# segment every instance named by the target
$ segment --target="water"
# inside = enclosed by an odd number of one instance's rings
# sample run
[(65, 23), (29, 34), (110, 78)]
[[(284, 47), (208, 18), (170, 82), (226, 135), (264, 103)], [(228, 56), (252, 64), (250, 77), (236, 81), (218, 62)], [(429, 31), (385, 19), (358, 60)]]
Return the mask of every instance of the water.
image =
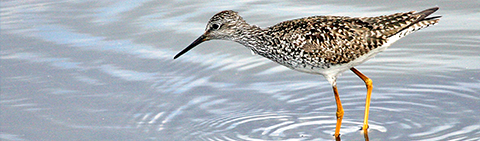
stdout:
[[(367, 2), (307, 1), (298, 3), (262, 1), (229, 2), (217, 1), (180, 1), (176, 2), (152, 1), (2, 1), (1, 6), (1, 123), (0, 140), (332, 140), (335, 126), (335, 104), (331, 87), (323, 77), (293, 71), (261, 57), (252, 55), (242, 45), (225, 41), (212, 41), (204, 43), (176, 60), (172, 57), (202, 33), (209, 18), (218, 11), (229, 9), (236, 10), (250, 23), (266, 27), (284, 20), (314, 15), (374, 16), (414, 10), (418, 11), (435, 6), (441, 9), (433, 15), (443, 15), (439, 24), (410, 35), (394, 44), (388, 50), (356, 68), (372, 79), (374, 86), (370, 114), (369, 140), (480, 140), (480, 55), (480, 1), (403, 1), (395, 2), (371, 1)], [(338, 80), (339, 92), (345, 111), (341, 132), (342, 140), (365, 140), (359, 129), (362, 124), (366, 90), (362, 81), (350, 72), (345, 72)]]

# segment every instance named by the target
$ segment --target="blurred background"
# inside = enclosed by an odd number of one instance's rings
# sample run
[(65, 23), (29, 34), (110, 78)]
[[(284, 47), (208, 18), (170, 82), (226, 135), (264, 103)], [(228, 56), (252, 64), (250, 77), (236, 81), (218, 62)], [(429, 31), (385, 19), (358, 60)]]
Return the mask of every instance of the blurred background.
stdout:
[[(211, 16), (222, 10), (236, 10), (248, 22), (264, 28), (286, 20), (316, 15), (339, 15), (355, 17), (384, 15), (415, 10), (419, 11), (437, 6), (441, 9), (432, 15), (442, 15), (440, 23), (410, 35), (393, 44), (389, 49), (356, 68), (374, 80), (369, 122), (369, 140), (480, 140), (480, 1), (425, 0), (421, 1), (304, 1), (300, 2), (286, 1), (153, 1), (149, 0), (117, 1), (89, 1), (27, 0), (22, 1), (1, 1), (0, 39), (1, 53), (0, 140), (332, 140), (335, 126), (335, 102), (330, 84), (321, 76), (296, 72), (256, 55), (252, 55), (248, 49), (237, 43), (225, 41), (210, 41), (202, 44), (174, 61), (172, 57), (204, 32), (205, 26)], [(340, 95), (345, 111), (341, 132), (342, 140), (364, 140), (360, 130), (362, 124), (366, 91), (363, 81), (348, 70), (337, 81)]]

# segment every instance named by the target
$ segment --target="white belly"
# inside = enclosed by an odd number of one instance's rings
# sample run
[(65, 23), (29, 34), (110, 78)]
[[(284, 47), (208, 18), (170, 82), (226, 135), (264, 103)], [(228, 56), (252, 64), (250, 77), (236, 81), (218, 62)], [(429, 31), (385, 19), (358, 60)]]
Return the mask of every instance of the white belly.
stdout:
[(320, 74), (324, 76), (332, 85), (335, 83), (337, 76), (338, 76), (343, 72), (347, 70), (364, 62), (373, 57), (377, 54), (383, 51), (388, 48), (391, 44), (400, 39), (401, 38), (398, 34), (388, 38), (387, 42), (380, 47), (377, 48), (370, 51), (366, 54), (357, 58), (354, 60), (344, 64), (340, 64), (332, 66), (329, 67), (331, 68), (318, 68), (314, 67), (311, 70), (312, 66), (307, 66), (304, 68), (292, 68), (295, 70), (302, 72), (314, 74)]

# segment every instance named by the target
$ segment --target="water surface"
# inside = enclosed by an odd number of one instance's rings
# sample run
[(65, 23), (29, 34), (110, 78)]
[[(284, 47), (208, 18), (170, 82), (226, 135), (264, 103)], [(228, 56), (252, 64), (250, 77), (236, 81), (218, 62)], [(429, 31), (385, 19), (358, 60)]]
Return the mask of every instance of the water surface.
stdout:
[[(443, 16), (439, 24), (410, 35), (392, 45), (389, 49), (356, 68), (372, 79), (374, 84), (369, 122), (369, 140), (480, 140), (480, 58), (480, 3), (476, 1), (407, 1), (395, 2), (371, 1), (367, 2), (347, 1), (318, 1), (290, 2), (250, 1), (240, 2), (206, 1), (202, 2), (192, 1), (45, 1), (6, 1), (1, 3), (1, 93), (0, 140), (332, 140), (335, 126), (335, 103), (331, 87), (322, 76), (306, 74), (287, 69), (259, 56), (251, 55), (249, 50), (236, 43), (224, 41), (212, 41), (204, 43), (176, 60), (171, 58), (203, 32), (206, 23), (212, 15), (222, 10), (231, 9), (237, 11), (250, 23), (264, 27), (289, 19), (316, 15), (375, 16), (439, 6), (440, 10), (434, 14)], [(345, 111), (341, 132), (343, 140), (365, 140), (359, 129), (362, 124), (366, 90), (362, 81), (351, 72), (345, 72), (338, 80), (339, 92)]]

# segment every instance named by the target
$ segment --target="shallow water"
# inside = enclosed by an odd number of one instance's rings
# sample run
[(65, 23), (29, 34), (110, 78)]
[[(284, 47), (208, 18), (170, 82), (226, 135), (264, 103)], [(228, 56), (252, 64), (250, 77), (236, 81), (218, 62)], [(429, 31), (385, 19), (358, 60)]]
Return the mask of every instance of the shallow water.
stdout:
[[(443, 15), (439, 24), (410, 35), (398, 41), (386, 51), (356, 68), (372, 79), (374, 84), (369, 121), (369, 140), (480, 140), (480, 46), (480, 14), (478, 1), (451, 2), (447, 1), (407, 1), (386, 3), (382, 1), (358, 2), (315, 1), (298, 3), (286, 2), (252, 1), (230, 3), (221, 1), (202, 2), (190, 1), (169, 2), (159, 1), (60, 1), (6, 1), (1, 3), (1, 119), (0, 140), (332, 140), (335, 126), (335, 103), (330, 84), (321, 76), (306, 74), (287, 69), (259, 56), (251, 55), (249, 50), (236, 43), (224, 41), (212, 41), (204, 43), (174, 61), (172, 57), (202, 33), (209, 18), (218, 11), (229, 9), (236, 10), (250, 23), (266, 27), (284, 20), (314, 15), (374, 16), (429, 8), (437, 5), (441, 9), (433, 15)], [(366, 91), (363, 82), (351, 72), (346, 72), (337, 80), (341, 99), (345, 110), (341, 133), (342, 140), (365, 140), (359, 129), (363, 121), (364, 100)]]

